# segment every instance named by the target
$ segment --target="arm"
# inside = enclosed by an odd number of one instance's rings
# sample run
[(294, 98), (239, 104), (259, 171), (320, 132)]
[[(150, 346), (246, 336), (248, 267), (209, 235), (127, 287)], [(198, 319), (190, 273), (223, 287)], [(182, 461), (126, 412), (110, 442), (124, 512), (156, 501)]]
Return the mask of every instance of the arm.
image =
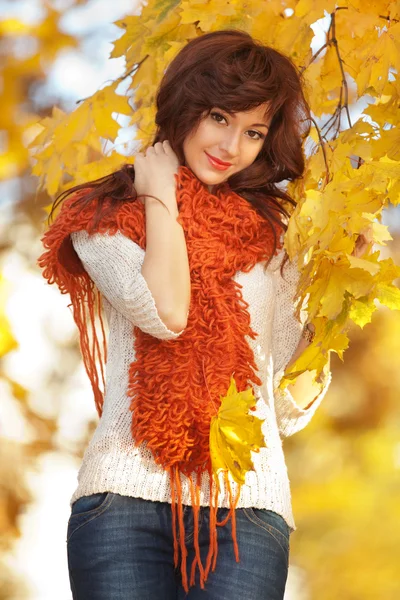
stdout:
[[(283, 279), (280, 274), (279, 267), (274, 271), (276, 279), (275, 311), (272, 334), (273, 372), (273, 383), (276, 415), (279, 428), (282, 437), (292, 435), (306, 426), (309, 422), (324, 398), (331, 380), (331, 374), (329, 370), (325, 371), (325, 378), (322, 390), (319, 385), (309, 397), (309, 384), (313, 377), (307, 372), (298, 377), (296, 383), (289, 386), (284, 390), (277, 389), (287, 365), (304, 349), (308, 342), (302, 338), (303, 323), (298, 321), (295, 315), (295, 295), (300, 273), (295, 262), (288, 261), (283, 269)], [(280, 256), (284, 255), (282, 250)], [(306, 391), (307, 395), (303, 396)]]
[(186, 327), (191, 295), (189, 262), (184, 231), (177, 219), (179, 215), (176, 186), (179, 179), (179, 161), (168, 140), (147, 147), (145, 153), (139, 152), (135, 158), (135, 186), (138, 196), (144, 196), (146, 225), (146, 253), (142, 267), (142, 272), (153, 295), (156, 305), (174, 329), (181, 329)]
[(90, 234), (83, 230), (71, 234), (72, 243), (85, 269), (99, 290), (112, 306), (134, 325), (139, 327), (143, 331), (158, 338), (167, 340), (176, 338), (184, 331), (174, 331), (168, 328), (157, 308), (154, 298), (145, 278), (141, 272), (141, 268), (144, 260), (145, 252), (142, 248), (120, 232), (111, 235), (98, 233)]
[(178, 331), (185, 328), (189, 310), (191, 289), (190, 284), (190, 273), (188, 256), (185, 237), (183, 228), (177, 220), (179, 213), (176, 198), (175, 184), (170, 188), (165, 188), (161, 198), (168, 208), (152, 197), (145, 197), (146, 239), (146, 251), (141, 271), (153, 295), (156, 305), (164, 316), (171, 329)]

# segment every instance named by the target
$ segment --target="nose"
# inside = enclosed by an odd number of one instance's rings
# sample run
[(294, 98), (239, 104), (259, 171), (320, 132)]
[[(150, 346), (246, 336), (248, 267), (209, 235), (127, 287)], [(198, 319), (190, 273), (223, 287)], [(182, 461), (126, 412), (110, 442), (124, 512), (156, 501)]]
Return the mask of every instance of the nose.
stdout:
[(240, 132), (226, 132), (224, 137), (220, 143), (220, 147), (222, 151), (222, 160), (230, 161), (234, 159), (238, 156), (239, 152), (240, 144)]

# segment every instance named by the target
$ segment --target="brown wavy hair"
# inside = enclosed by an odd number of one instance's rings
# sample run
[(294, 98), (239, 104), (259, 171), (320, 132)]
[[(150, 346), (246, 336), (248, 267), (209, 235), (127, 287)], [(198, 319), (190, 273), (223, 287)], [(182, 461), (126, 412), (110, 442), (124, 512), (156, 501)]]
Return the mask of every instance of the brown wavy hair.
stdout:
[[(291, 59), (278, 51), (259, 42), (246, 32), (235, 29), (227, 29), (204, 34), (189, 41), (169, 64), (159, 85), (156, 96), (156, 131), (153, 141), (142, 149), (168, 139), (181, 165), (186, 164), (182, 146), (186, 137), (214, 107), (219, 107), (229, 114), (253, 109), (264, 103), (268, 103), (268, 116), (272, 115), (270, 126), (261, 150), (251, 165), (227, 179), (230, 188), (253, 204), (269, 222), (275, 221), (285, 232), (288, 228), (284, 219), (290, 216), (283, 203), (296, 207), (296, 202), (277, 184), (285, 180), (293, 181), (302, 177), (305, 166), (302, 141), (308, 136), (311, 124), (310, 109), (304, 95), (302, 75)], [(81, 204), (83, 208), (95, 198), (97, 203), (94, 227), (104, 215), (118, 207), (121, 202), (132, 202), (138, 198), (134, 185), (135, 173), (134, 165), (125, 163), (120, 169), (102, 178), (74, 186), (63, 192), (54, 200), (49, 216), (50, 221), (56, 207), (69, 195), (78, 190), (89, 188), (87, 194), (77, 196), (76, 204)], [(110, 200), (106, 210), (103, 203), (106, 197)], [(286, 253), (281, 269), (288, 258)]]

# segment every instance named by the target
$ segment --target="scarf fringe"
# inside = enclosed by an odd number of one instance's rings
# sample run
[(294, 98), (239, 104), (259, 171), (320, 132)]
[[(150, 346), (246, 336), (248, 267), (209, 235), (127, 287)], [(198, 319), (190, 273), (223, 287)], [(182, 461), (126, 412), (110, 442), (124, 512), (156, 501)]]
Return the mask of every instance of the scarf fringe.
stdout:
[[(100, 294), (92, 289), (87, 291), (87, 300), (86, 304), (80, 296), (72, 288), (71, 293), (72, 306), (74, 306), (73, 317), (80, 333), (79, 339), (81, 352), (84, 366), (92, 387), (97, 413), (101, 418), (104, 400), (105, 380), (105, 366), (107, 359), (107, 343), (102, 315), (102, 306)], [(99, 321), (102, 334), (102, 351), (101, 349), (96, 330), (96, 315)], [(101, 382), (103, 389), (100, 388), (99, 373), (100, 370)], [(97, 362), (99, 365), (99, 371), (96, 366)], [(90, 326), (90, 335), (89, 332), (88, 322)]]
[(199, 539), (199, 517), (201, 508), (200, 503), (200, 495), (201, 473), (196, 473), (196, 482), (194, 483), (192, 477), (188, 477), (192, 504), (194, 534), (193, 539), (194, 557), (190, 569), (190, 577), (188, 582), (187, 557), (188, 553), (185, 541), (184, 511), (182, 503), (182, 490), (180, 472), (177, 467), (172, 467), (170, 471), (172, 524), (174, 552), (174, 566), (180, 569), (183, 587), (186, 592), (196, 584), (196, 573), (198, 568), (199, 576), (199, 586), (203, 589), (210, 573), (215, 571), (218, 553), (218, 540), (217, 527), (224, 527), (231, 519), (231, 532), (236, 563), (240, 561), (236, 528), (236, 509), (240, 494), (241, 487), (239, 484), (237, 494), (234, 499), (228, 474), (224, 472), (224, 482), (229, 495), (229, 512), (223, 521), (217, 521), (219, 490), (219, 484), (214, 482), (214, 478), (210, 472), (209, 530), (209, 546), (205, 568), (202, 563)]
[(192, 508), (194, 523), (194, 537), (193, 542), (195, 550), (195, 558), (192, 563), (190, 579), (190, 586), (195, 585), (195, 580), (196, 566), (199, 567), (201, 589), (204, 589), (205, 574), (203, 565), (201, 559), (199, 540), (199, 525), (200, 503), (200, 492), (201, 476), (198, 472), (196, 475), (196, 485), (193, 484), (192, 478), (189, 478)]

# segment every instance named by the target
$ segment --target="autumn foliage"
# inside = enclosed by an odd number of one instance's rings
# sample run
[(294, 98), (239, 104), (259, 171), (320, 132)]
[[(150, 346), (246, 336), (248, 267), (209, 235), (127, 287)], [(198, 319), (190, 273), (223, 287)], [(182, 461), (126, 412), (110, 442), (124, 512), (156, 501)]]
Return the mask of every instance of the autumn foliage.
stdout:
[[(66, 114), (55, 106), (52, 115), (41, 121), (42, 132), (31, 142), (32, 154), (36, 161), (33, 172), (51, 197), (66, 188), (107, 174), (120, 167), (123, 162), (134, 162), (134, 155), (126, 157), (114, 149), (108, 156), (101, 152), (101, 139), (115, 140), (119, 128), (112, 115), (116, 113), (130, 116), (129, 125), (137, 125), (136, 138), (142, 149), (150, 144), (154, 133), (155, 95), (160, 78), (171, 59), (189, 39), (208, 31), (234, 27), (245, 30), (264, 43), (288, 54), (305, 74), (308, 97), (315, 118), (309, 141), (309, 153), (304, 177), (287, 186), (298, 205), (292, 212), (285, 243), (290, 257), (297, 260), (302, 273), (298, 291), (298, 311), (307, 303), (308, 316), (316, 326), (315, 341), (287, 371), (280, 386), (285, 387), (304, 369), (313, 370), (319, 377), (332, 350), (342, 359), (349, 342), (347, 332), (352, 321), (362, 328), (370, 322), (378, 301), (392, 309), (400, 309), (400, 290), (392, 283), (400, 274), (400, 269), (391, 258), (380, 260), (380, 251), (371, 249), (361, 258), (352, 255), (358, 235), (368, 233), (375, 246), (384, 245), (392, 237), (381, 221), (382, 210), (390, 203), (398, 204), (400, 170), (395, 107), (399, 100), (399, 86), (394, 74), (400, 63), (400, 24), (396, 21), (395, 4), (382, 1), (369, 7), (358, 1), (335, 8), (335, 2), (324, 4), (324, 10), (332, 10), (325, 43), (313, 54), (309, 46), (313, 36), (311, 25), (322, 16), (318, 3), (303, 1), (284, 4), (280, 1), (243, 3), (235, 0), (228, 2), (215, 1), (195, 3), (151, 2), (144, 7), (140, 16), (128, 16), (116, 23), (124, 32), (115, 42), (111, 58), (125, 56), (126, 73), (81, 102), (72, 113)], [(364, 96), (368, 97), (369, 103), (353, 124), (349, 106)], [(128, 92), (123, 97), (117, 92), (120, 81), (130, 77)], [(274, 26), (264, 27), (272, 21)]]

